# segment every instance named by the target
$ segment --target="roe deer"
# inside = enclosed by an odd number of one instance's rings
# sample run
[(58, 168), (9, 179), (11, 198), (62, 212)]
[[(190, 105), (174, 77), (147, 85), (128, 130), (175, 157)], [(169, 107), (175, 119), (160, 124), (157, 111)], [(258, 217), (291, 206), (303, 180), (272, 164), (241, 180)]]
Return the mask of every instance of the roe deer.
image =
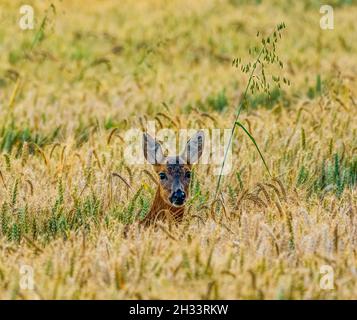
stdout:
[(146, 226), (154, 224), (158, 219), (163, 220), (168, 214), (175, 223), (182, 221), (184, 214), (184, 206), (189, 193), (192, 164), (197, 163), (203, 152), (204, 136), (203, 131), (198, 131), (187, 143), (185, 149), (181, 155), (165, 157), (162, 151), (161, 145), (148, 134), (144, 132), (143, 147), (144, 155), (147, 161), (152, 164), (155, 171), (159, 178), (158, 188), (152, 205), (150, 210), (146, 217), (140, 222)]

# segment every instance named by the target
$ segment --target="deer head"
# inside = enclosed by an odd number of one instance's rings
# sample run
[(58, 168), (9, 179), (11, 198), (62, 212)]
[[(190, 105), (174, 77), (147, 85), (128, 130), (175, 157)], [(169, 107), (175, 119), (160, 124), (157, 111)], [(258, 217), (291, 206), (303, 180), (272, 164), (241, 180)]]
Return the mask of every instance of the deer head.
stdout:
[(171, 156), (165, 157), (162, 151), (161, 145), (147, 133), (144, 133), (143, 145), (144, 155), (148, 162), (152, 164), (159, 178), (159, 188), (160, 196), (168, 205), (176, 207), (182, 207), (185, 203), (188, 196), (191, 174), (192, 164), (197, 163), (203, 152), (204, 136), (203, 131), (198, 131), (194, 136), (189, 139), (184, 150), (181, 155)]

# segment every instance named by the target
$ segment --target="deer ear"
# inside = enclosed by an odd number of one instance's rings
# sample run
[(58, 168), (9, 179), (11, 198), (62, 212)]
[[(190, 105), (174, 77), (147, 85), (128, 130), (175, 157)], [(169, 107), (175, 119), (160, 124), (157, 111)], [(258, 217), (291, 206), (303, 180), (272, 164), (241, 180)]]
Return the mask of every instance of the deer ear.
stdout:
[(159, 143), (148, 134), (144, 132), (143, 137), (143, 149), (144, 155), (147, 161), (152, 164), (157, 164), (162, 162), (164, 158), (162, 150), (160, 143)]
[(185, 160), (187, 164), (190, 164), (197, 163), (203, 152), (204, 140), (204, 132), (202, 131), (198, 131), (195, 135), (190, 138), (187, 143), (185, 149), (182, 154), (181, 157)]

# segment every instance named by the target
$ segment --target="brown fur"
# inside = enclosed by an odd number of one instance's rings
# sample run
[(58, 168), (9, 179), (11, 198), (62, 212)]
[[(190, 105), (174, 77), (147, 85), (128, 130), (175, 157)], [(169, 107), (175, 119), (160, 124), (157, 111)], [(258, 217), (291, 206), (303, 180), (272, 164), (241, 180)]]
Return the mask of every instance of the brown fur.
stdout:
[[(149, 212), (145, 218), (141, 223), (147, 226), (153, 224), (159, 220), (168, 220), (177, 223), (181, 222), (183, 218), (185, 210), (184, 211), (184, 206), (178, 207), (173, 206), (168, 200), (170, 195), (171, 191), (170, 187), (166, 186), (166, 187), (160, 183), (158, 183), (158, 187), (155, 195), (153, 203)], [(154, 169), (157, 174), (161, 172), (165, 173), (169, 177), (171, 176), (170, 167), (173, 167), (181, 172), (180, 177), (181, 182), (187, 195), (189, 194), (189, 178), (188, 180), (184, 178), (185, 172), (190, 171), (192, 166), (187, 164), (174, 164), (170, 165), (169, 164), (165, 165), (154, 165)], [(172, 162), (173, 158), (169, 158), (168, 163)]]
[(163, 221), (171, 221), (175, 223), (180, 223), (183, 219), (185, 210), (184, 206), (180, 207), (175, 207), (167, 203), (161, 196), (160, 187), (159, 187), (155, 195), (153, 203), (149, 212), (145, 218), (139, 223), (145, 226), (153, 225), (158, 221), (162, 220)]
[[(146, 159), (152, 164), (157, 176), (164, 175), (159, 182), (153, 203), (149, 212), (145, 218), (139, 223), (146, 226), (155, 224), (157, 220), (169, 221), (176, 224), (182, 221), (185, 213), (184, 207), (189, 194), (189, 189), (191, 178), (192, 163), (196, 162), (202, 153), (204, 136), (202, 132), (198, 132), (195, 136), (194, 140), (190, 139), (187, 143), (185, 150), (180, 156), (164, 157), (162, 151), (160, 144), (148, 135), (144, 135), (144, 140), (143, 149)], [(183, 200), (178, 203), (175, 193), (180, 193), (180, 197), (183, 196)]]

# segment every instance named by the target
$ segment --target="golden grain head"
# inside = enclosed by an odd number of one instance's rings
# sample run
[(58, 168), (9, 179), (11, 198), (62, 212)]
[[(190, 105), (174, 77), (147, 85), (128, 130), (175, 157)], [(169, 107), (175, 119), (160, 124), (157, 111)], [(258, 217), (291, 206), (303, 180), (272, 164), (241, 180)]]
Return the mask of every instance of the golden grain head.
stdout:
[[(357, 296), (356, 266), (357, 262), (357, 116), (356, 4), (344, 4), (335, 7), (335, 30), (321, 30), (319, 8), (307, 0), (287, 4), (282, 0), (253, 4), (248, 1), (163, 1), (85, 1), (54, 1), (56, 15), (45, 1), (33, 1), (36, 17), (35, 30), (21, 30), (18, 24), (20, 0), (2, 0), (0, 6), (1, 17), (0, 94), (0, 293), (0, 299), (252, 299), (351, 299)], [(247, 49), (262, 45), (256, 33), (266, 36), (283, 20), (287, 26), (275, 48), (284, 67), (278, 64), (266, 71), (266, 78), (280, 84), (270, 88), (271, 96), (266, 95), (258, 80), (249, 88), (239, 120), (258, 145), (272, 176), (268, 174), (252, 141), (241, 127), (237, 127), (232, 144), (232, 172), (224, 177), (215, 199), (217, 179), (213, 165), (197, 165), (194, 170), (187, 215), (182, 224), (159, 222), (158, 228), (141, 229), (132, 221), (144, 218), (148, 212), (159, 180), (149, 165), (133, 166), (124, 161), (126, 129), (145, 127), (148, 121), (155, 121), (156, 129), (165, 128), (231, 128), (249, 76), (238, 67), (237, 56), (248, 62), (256, 55)], [(333, 291), (321, 287), (321, 267), (325, 265), (332, 266), (336, 278)], [(23, 288), (21, 266), (28, 266), (34, 273), (34, 289)], [(38, 26), (48, 12), (48, 23), (43, 30)], [(168, 212), (162, 212), (169, 221), (175, 219)], [(257, 76), (264, 77), (258, 67)]]

